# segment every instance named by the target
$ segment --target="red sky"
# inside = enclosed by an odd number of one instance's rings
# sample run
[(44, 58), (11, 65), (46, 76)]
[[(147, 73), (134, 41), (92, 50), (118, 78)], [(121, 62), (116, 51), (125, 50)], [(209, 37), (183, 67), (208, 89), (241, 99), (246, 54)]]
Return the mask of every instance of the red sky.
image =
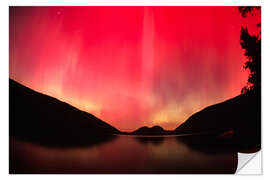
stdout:
[(10, 7), (10, 65), (9, 69), (11, 78), (35, 90), (55, 97), (87, 112), (91, 113), (121, 130), (131, 131), (142, 126), (160, 125), (166, 129), (174, 129), (194, 113), (209, 105), (217, 103), (240, 94), (241, 89), (247, 81), (248, 71), (243, 69), (243, 65), (246, 60), (240, 45), (240, 33), (241, 25), (247, 25), (251, 31), (258, 17), (242, 19), (237, 7)]

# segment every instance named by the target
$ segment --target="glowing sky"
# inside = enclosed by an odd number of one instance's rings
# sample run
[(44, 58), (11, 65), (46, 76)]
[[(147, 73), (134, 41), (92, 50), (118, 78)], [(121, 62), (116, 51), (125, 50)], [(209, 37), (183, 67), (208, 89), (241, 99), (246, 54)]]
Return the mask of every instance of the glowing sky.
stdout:
[(242, 67), (246, 60), (240, 45), (240, 33), (241, 25), (249, 25), (257, 21), (258, 17), (243, 19), (238, 11), (237, 7), (10, 7), (10, 78), (15, 80), (37, 91), (53, 96), (78, 108), (91, 113), (119, 129), (130, 131), (142, 126), (160, 125), (166, 129), (174, 129), (194, 113), (209, 105), (222, 101), (240, 94), (241, 88), (246, 84), (248, 73)]

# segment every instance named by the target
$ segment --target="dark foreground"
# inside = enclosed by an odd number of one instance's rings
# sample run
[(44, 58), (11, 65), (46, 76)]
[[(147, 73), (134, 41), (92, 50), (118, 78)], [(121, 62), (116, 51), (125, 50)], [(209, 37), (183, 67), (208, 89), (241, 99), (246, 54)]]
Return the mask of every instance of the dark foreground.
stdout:
[[(122, 133), (112, 126), (92, 115), (51, 97), (41, 94), (10, 80), (9, 94), (10, 98), (9, 110), (10, 116), (9, 126), (10, 138), (10, 167), (10, 173), (103, 173), (179, 173), (208, 173), (235, 173), (237, 166), (237, 152), (257, 152), (260, 148), (260, 94), (255, 92), (238, 96), (219, 104), (208, 107), (193, 115), (182, 125), (173, 131), (167, 131), (158, 126), (140, 128), (132, 133)], [(189, 136), (180, 136), (179, 134), (189, 134)], [(153, 135), (148, 138), (144, 135)], [(126, 134), (133, 134), (132, 137)], [(117, 136), (114, 134), (123, 134)]]
[(233, 150), (223, 149), (220, 146), (218, 150), (211, 147), (211, 149), (202, 151), (186, 144), (184, 137), (170, 136), (149, 137), (133, 136), (117, 136), (110, 140), (94, 145), (74, 147), (63, 147), (43, 146), (20, 140), (10, 139), (10, 173), (86, 173), (98, 173), (103, 174), (114, 173), (118, 174), (125, 173), (171, 173), (176, 174), (181, 173), (190, 174), (197, 173), (202, 174), (207, 173), (219, 173), (226, 174), (235, 172), (237, 167), (237, 152)]

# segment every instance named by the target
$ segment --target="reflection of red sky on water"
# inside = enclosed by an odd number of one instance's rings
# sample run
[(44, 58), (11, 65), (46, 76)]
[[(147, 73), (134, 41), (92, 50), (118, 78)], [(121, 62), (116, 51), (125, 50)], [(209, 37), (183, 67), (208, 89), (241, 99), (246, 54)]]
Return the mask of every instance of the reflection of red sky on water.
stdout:
[(195, 112), (204, 107), (238, 95), (241, 89), (246, 84), (248, 73), (242, 67), (245, 60), (240, 44), (240, 29), (242, 24), (254, 24), (256, 17), (250, 20), (242, 18), (236, 7), (16, 7), (10, 9), (10, 77), (15, 80), (33, 89), (57, 98), (93, 114), (121, 130), (133, 130), (141, 126), (161, 125), (166, 129), (173, 129)]
[(158, 140), (149, 140), (138, 139), (128, 136), (120, 136), (113, 140), (105, 143), (85, 147), (61, 148), (46, 147), (20, 141), (11, 141), (10, 147), (11, 151), (17, 156), (12, 156), (13, 160), (13, 164), (17, 172), (25, 172), (45, 173), (49, 172), (60, 173), (99, 173), (103, 174), (112, 173), (186, 173), (205, 173), (209, 174), (214, 173), (234, 173), (237, 167), (237, 152), (215, 153), (203, 153), (188, 147), (187, 145), (173, 137), (164, 137)]

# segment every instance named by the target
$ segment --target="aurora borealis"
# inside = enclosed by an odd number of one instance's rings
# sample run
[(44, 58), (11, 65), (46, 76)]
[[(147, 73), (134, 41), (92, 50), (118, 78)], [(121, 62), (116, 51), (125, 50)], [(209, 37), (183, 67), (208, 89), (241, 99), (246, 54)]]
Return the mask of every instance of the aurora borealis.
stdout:
[(237, 7), (10, 7), (10, 25), (9, 72), (11, 78), (34, 90), (57, 98), (94, 115), (107, 122), (120, 130), (131, 131), (142, 126), (160, 125), (166, 129), (174, 129), (183, 122), (191, 115), (205, 107), (225, 100), (240, 94), (241, 88), (247, 83), (248, 71), (243, 69), (243, 65), (246, 60), (240, 45), (240, 32), (241, 26), (248, 25), (251, 32), (256, 31), (252, 25), (259, 21), (258, 17), (244, 19), (240, 14)]

